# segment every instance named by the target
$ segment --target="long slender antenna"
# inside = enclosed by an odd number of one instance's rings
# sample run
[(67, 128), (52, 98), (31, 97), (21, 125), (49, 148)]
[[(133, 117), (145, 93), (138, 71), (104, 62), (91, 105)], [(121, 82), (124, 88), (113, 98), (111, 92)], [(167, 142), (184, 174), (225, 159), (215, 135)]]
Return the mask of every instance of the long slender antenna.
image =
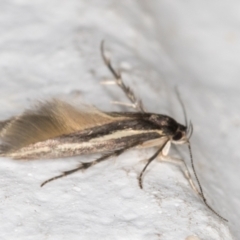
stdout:
[(187, 143), (189, 151), (191, 161), (191, 165), (193, 170), (194, 175), (197, 181), (197, 185), (198, 184), (201, 195), (202, 198), (205, 205), (215, 214), (220, 218), (225, 221), (228, 222), (228, 220), (223, 217), (214, 210), (208, 203), (204, 195), (201, 184), (200, 183), (199, 179), (196, 172), (193, 161), (193, 157), (190, 143), (188, 140)]
[(186, 110), (183, 102), (179, 92), (177, 86), (175, 86), (175, 91), (178, 99), (181, 105), (183, 111), (185, 123), (185, 125), (188, 129), (188, 123)]

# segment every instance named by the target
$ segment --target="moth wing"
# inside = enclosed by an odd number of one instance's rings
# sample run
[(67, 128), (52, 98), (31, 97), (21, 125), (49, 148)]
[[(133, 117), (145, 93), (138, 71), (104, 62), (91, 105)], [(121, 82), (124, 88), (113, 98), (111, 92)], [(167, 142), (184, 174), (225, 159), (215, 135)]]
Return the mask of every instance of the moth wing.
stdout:
[(109, 123), (119, 120), (120, 117), (114, 117), (100, 111), (92, 106), (83, 105), (79, 108), (61, 100), (53, 99), (53, 100), (42, 103), (34, 110), (27, 110), (20, 115), (0, 123), (0, 138), (3, 146), (5, 146), (5, 151), (14, 151), (31, 144), (74, 132), (92, 127)]

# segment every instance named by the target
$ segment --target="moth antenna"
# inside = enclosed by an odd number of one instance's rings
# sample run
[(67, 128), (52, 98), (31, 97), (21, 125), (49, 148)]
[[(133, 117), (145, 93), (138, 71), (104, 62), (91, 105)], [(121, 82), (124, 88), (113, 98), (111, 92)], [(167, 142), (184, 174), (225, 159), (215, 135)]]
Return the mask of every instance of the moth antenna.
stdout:
[(193, 133), (193, 125), (191, 121), (189, 121), (189, 125), (187, 126), (189, 126), (187, 130), (187, 134), (188, 136), (187, 139), (188, 137), (188, 141), (191, 137)]
[(199, 179), (196, 172), (193, 161), (193, 157), (190, 143), (188, 140), (187, 143), (189, 151), (191, 161), (191, 165), (193, 170), (194, 175), (196, 179), (200, 192), (202, 198), (204, 203), (207, 207), (209, 209), (216, 215), (223, 220), (227, 222), (229, 221), (223, 217), (212, 208), (208, 203), (204, 195), (201, 184), (200, 183)]
[(116, 84), (122, 89), (126, 96), (130, 101), (133, 105), (136, 110), (141, 112), (145, 112), (142, 101), (138, 99), (137, 98), (134, 93), (123, 81), (120, 73), (115, 70), (112, 66), (110, 59), (105, 55), (104, 46), (104, 41), (102, 41), (101, 44), (101, 54), (104, 62), (110, 71), (113, 75), (115, 79)]
[(188, 129), (188, 124), (187, 115), (186, 111), (185, 106), (178, 90), (177, 86), (175, 86), (175, 91), (178, 99), (182, 108), (184, 116), (185, 125)]

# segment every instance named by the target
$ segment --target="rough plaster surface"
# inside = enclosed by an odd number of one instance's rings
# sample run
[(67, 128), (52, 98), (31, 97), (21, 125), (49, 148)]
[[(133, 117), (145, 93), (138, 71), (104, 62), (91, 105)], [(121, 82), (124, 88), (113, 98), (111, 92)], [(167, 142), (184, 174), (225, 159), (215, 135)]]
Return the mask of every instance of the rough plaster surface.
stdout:
[[(34, 106), (37, 100), (48, 99), (54, 96), (70, 99), (76, 102), (87, 101), (105, 110), (122, 110), (110, 104), (110, 100), (125, 100), (123, 94), (115, 87), (102, 87), (99, 82), (110, 77), (100, 57), (99, 50), (100, 41), (104, 39), (115, 64), (122, 70), (125, 81), (129, 83), (141, 97), (149, 111), (168, 114), (182, 122), (182, 113), (174, 94), (173, 86), (178, 85), (189, 115), (194, 125), (194, 134), (192, 138), (193, 152), (197, 171), (209, 203), (230, 222), (226, 223), (210, 212), (192, 190), (179, 167), (157, 161), (150, 166), (144, 178), (144, 191), (138, 188), (137, 177), (144, 165), (144, 161), (154, 150), (132, 150), (115, 159), (104, 162), (84, 172), (80, 172), (40, 188), (40, 183), (64, 170), (72, 169), (82, 160), (91, 160), (95, 157), (31, 161), (16, 161), (2, 158), (0, 172), (0, 239), (115, 239), (212, 240), (240, 238), (238, 219), (240, 215), (239, 162), (240, 154), (237, 150), (240, 124), (239, 90), (240, 21), (238, 1), (152, 1), (115, 1), (43, 0), (39, 1), (13, 0), (1, 0), (0, 5), (0, 75), (1, 103), (0, 118), (4, 119), (20, 112), (27, 107)], [(184, 146), (179, 148), (184, 158), (190, 160)]]

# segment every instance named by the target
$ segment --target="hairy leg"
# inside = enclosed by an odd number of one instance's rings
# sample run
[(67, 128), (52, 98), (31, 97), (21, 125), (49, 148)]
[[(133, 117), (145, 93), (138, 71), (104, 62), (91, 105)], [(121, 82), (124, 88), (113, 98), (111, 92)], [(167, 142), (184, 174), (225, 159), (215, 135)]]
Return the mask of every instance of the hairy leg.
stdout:
[[(101, 45), (101, 52), (104, 62), (110, 71), (113, 75), (115, 79), (114, 83), (118, 85), (123, 91), (127, 97), (131, 102), (132, 103), (131, 107), (132, 107), (138, 111), (143, 112), (145, 112), (142, 101), (138, 99), (137, 98), (132, 90), (127, 86), (125, 84), (122, 79), (121, 74), (115, 70), (112, 66), (110, 59), (107, 58), (104, 51), (104, 42), (102, 42)], [(105, 83), (108, 84), (113, 84), (112, 80), (110, 83), (109, 81)], [(126, 105), (124, 104), (120, 103), (123, 105)]]
[(74, 173), (80, 170), (88, 169), (96, 164), (108, 159), (109, 158), (114, 156), (118, 156), (124, 152), (125, 151), (142, 143), (143, 142), (137, 141), (135, 141), (124, 148), (117, 150), (108, 154), (106, 154), (95, 160), (91, 162), (85, 163), (81, 163), (80, 166), (77, 167), (73, 169), (66, 171), (59, 175), (49, 179), (45, 181), (41, 184), (41, 187), (50, 182), (55, 180), (66, 176)]

